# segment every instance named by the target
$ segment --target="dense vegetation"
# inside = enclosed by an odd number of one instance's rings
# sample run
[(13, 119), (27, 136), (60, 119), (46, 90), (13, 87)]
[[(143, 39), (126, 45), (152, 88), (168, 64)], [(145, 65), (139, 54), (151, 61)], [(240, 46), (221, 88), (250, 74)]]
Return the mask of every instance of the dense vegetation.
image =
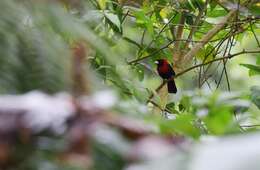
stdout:
[[(0, 100), (0, 168), (9, 169), (90, 169), (105, 170), (128, 169), (151, 169), (150, 166), (161, 169), (193, 169), (181, 162), (191, 159), (192, 145), (196, 142), (200, 143), (203, 138), (211, 136), (219, 137), (235, 135), (240, 135), (242, 139), (260, 127), (260, 54), (260, 2), (252, 0), (130, 0), (58, 0), (54, 1), (2, 0), (0, 4), (0, 93), (3, 95)], [(32, 90), (38, 90), (58, 98), (57, 92), (65, 92), (71, 95), (75, 115), (56, 122), (68, 126), (62, 131), (53, 129), (44, 125), (35, 129), (34, 123), (28, 125), (19, 125), (20, 115), (27, 114), (23, 109), (39, 109), (39, 114), (59, 113), (48, 111), (54, 109), (50, 100), (57, 101)], [(163, 58), (171, 62), (176, 74), (175, 79), (178, 90), (178, 94), (168, 94), (165, 84), (156, 72), (155, 60)], [(155, 165), (154, 160), (160, 160), (146, 149), (149, 159), (142, 155), (135, 145), (148, 136), (146, 145), (151, 144), (151, 150), (157, 147), (169, 150), (177, 144), (190, 145), (182, 150), (174, 151), (175, 158), (168, 160), (168, 155)], [(5, 98), (9, 94), (17, 95), (28, 94), (29, 104), (21, 107), (25, 104)], [(5, 106), (6, 103), (13, 103), (13, 107)], [(40, 105), (30, 105), (34, 101)], [(83, 104), (79, 101), (85, 96)], [(136, 163), (140, 163), (138, 167), (132, 166)], [(129, 148), (136, 148), (131, 153)], [(140, 144), (139, 149), (146, 148)], [(42, 111), (46, 105), (46, 113)], [(23, 110), (14, 115), (19, 109)], [(152, 164), (145, 159), (152, 160)], [(144, 166), (140, 165), (143, 160)]]

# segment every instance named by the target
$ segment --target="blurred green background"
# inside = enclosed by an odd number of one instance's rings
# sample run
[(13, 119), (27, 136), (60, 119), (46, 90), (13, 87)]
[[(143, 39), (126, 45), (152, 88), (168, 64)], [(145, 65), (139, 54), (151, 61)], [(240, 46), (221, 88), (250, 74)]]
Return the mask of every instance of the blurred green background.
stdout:
[[(0, 94), (5, 95), (20, 95), (36, 90), (53, 95), (63, 91), (76, 96), (102, 96), (98, 101), (102, 107), (108, 105), (107, 110), (127, 118), (139, 119), (145, 124), (153, 125), (153, 134), (163, 137), (180, 137), (192, 143), (200, 143), (205, 136), (223, 137), (231, 135), (242, 135), (246, 133), (257, 132), (260, 126), (260, 54), (260, 22), (260, 5), (258, 1), (236, 0), (219, 1), (215, 0), (141, 0), (137, 1), (129, 0), (57, 0), (53, 1), (43, 0), (2, 0), (0, 4)], [(15, 164), (2, 167), (9, 169), (76, 169), (90, 169), (105, 170), (128, 169), (129, 162), (124, 152), (134, 140), (124, 139), (125, 132), (120, 132), (110, 127), (102, 127), (107, 130), (94, 140), (86, 139), (90, 147), (87, 156), (73, 157), (73, 161), (61, 161), (58, 155), (68, 149), (67, 130), (61, 134), (55, 135), (44, 132), (37, 134), (37, 141), (35, 145), (24, 147), (17, 144), (14, 156)], [(178, 90), (178, 94), (167, 94), (164, 88), (156, 90), (163, 80), (157, 75), (155, 61), (160, 58), (164, 58), (171, 62), (177, 74), (196, 65), (200, 65), (175, 78)], [(204, 40), (208, 33), (220, 26), (225, 18), (233, 11), (233, 15), (214, 34), (208, 41), (203, 44), (191, 60), (184, 60), (186, 54), (191, 51)], [(188, 160), (190, 155), (179, 150), (176, 160)], [(115, 141), (103, 136), (115, 135)], [(227, 57), (222, 60), (212, 61), (223, 57)], [(20, 154), (26, 155), (22, 160)], [(226, 58), (235, 54), (231, 59)], [(173, 165), (179, 165), (180, 161)], [(140, 169), (148, 169), (148, 166)]]

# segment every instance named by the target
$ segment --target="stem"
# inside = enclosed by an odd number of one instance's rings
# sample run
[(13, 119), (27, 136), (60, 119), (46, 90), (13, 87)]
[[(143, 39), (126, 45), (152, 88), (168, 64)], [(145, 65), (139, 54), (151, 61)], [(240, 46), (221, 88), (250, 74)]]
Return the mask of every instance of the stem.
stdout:
[[(173, 67), (176, 72), (179, 68), (179, 66), (178, 68), (180, 61), (181, 63), (181, 58), (182, 58), (180, 46), (180, 41), (176, 41), (176, 42), (174, 45), (173, 49), (171, 49), (172, 53), (173, 60), (172, 58), (173, 63)], [(180, 39), (184, 36), (183, 35), (185, 20), (185, 12), (184, 10), (181, 14), (181, 19), (180, 17), (179, 25), (177, 29), (176, 39)]]
[(224, 56), (226, 57), (217, 58), (207, 62), (196, 65), (189, 68), (175, 75), (175, 78), (181, 76), (183, 74), (196, 68), (199, 67), (210, 64), (211, 63), (225, 59), (230, 59), (234, 57), (242, 54), (255, 53), (260, 53), (260, 50), (249, 51), (243, 50), (243, 51), (230, 55)]
[(192, 59), (206, 43), (216, 35), (227, 23), (234, 15), (236, 12), (236, 10), (231, 10), (227, 16), (223, 18), (221, 22), (209, 31), (202, 39), (202, 43), (199, 43), (194, 46), (184, 57), (184, 60), (187, 61), (191, 61)]
[[(217, 58), (207, 62), (196, 65), (184, 70), (184, 71), (181, 72), (175, 75), (174, 78), (176, 78), (198, 67), (200, 67), (208, 64), (212, 64), (211, 63), (225, 59), (230, 59), (236, 56), (238, 56), (242, 54), (247, 54), (252, 53), (250, 54), (256, 53), (260, 53), (260, 50), (256, 50), (250, 51), (243, 50), (243, 51), (230, 55), (224, 56), (226, 57)], [(156, 92), (160, 90), (167, 82), (168, 81), (164, 81), (156, 88)], [(148, 104), (149, 102), (154, 96), (154, 94), (151, 94), (148, 99), (147, 102)]]
[[(204, 12), (207, 8), (208, 2), (210, 0), (207, 0), (205, 3), (205, 4), (202, 10), (200, 10), (198, 16), (196, 18), (194, 25), (197, 26), (200, 24), (200, 21), (202, 17)], [(192, 38), (198, 27), (192, 27), (188, 36), (188, 40), (192, 40)], [(184, 51), (188, 48), (190, 41), (187, 41), (184, 46)]]
[(260, 43), (253, 28), (252, 23), (251, 21), (250, 23), (250, 27), (256, 41), (258, 45), (258, 47), (260, 47)]

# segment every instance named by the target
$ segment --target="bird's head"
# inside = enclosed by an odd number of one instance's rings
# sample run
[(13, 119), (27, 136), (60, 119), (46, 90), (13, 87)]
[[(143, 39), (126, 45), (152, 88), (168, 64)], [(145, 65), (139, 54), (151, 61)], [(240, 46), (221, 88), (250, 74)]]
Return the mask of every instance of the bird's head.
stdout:
[(168, 61), (165, 59), (159, 59), (155, 61), (155, 64), (159, 66), (163, 65), (168, 64)]

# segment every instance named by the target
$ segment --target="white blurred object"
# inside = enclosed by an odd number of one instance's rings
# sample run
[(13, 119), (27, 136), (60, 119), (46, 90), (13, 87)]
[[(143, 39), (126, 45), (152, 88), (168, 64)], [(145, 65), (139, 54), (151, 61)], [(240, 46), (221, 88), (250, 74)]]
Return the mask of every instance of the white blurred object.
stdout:
[(0, 107), (1, 111), (8, 113), (16, 110), (21, 110), (25, 112), (25, 120), (28, 126), (35, 131), (41, 130), (45, 128), (50, 128), (56, 132), (60, 132), (64, 131), (64, 124), (68, 117), (74, 113), (74, 108), (72, 104), (70, 95), (63, 93), (58, 94), (54, 96), (51, 96), (41, 92), (37, 91), (33, 91), (22, 95), (4, 95), (0, 97)]
[(191, 161), (189, 164), (189, 170), (248, 170), (260, 170), (260, 134), (258, 133), (256, 134), (251, 134), (221, 138), (219, 138), (216, 140), (206, 141), (196, 146), (193, 152), (191, 157)]
[[(133, 164), (125, 168), (125, 170), (186, 170), (260, 170), (260, 133), (244, 134), (244, 135), (225, 137), (203, 136), (198, 144), (190, 145), (187, 149), (190, 151), (180, 149), (179, 147), (175, 147), (175, 151), (166, 155), (168, 156), (157, 157), (146, 162)], [(160, 149), (162, 147), (159, 145), (155, 146), (151, 146), (147, 145), (149, 151), (154, 148)]]
[(105, 90), (107, 91), (102, 91), (98, 92), (93, 95), (92, 99), (96, 106), (102, 108), (102, 109), (106, 109), (111, 107), (114, 106), (117, 101), (117, 98), (114, 92), (113, 91)]
[(106, 145), (104, 146), (109, 146), (112, 150), (116, 151), (121, 154), (124, 155), (129, 151), (131, 147), (130, 142), (125, 139), (121, 134), (116, 131), (115, 131), (110, 127), (103, 124), (97, 124), (93, 126), (91, 132), (90, 132), (93, 138), (94, 139), (101, 144)]
[[(22, 95), (4, 95), (0, 96), (0, 109), (1, 113), (17, 113), (25, 112), (25, 117), (24, 117), (26, 125), (30, 128), (37, 132), (46, 128), (50, 128), (55, 132), (60, 133), (64, 132), (65, 128), (65, 122), (69, 117), (75, 113), (75, 107), (73, 103), (72, 95), (65, 93), (59, 93), (55, 95), (49, 95), (39, 91), (32, 91)], [(102, 109), (106, 109), (112, 107), (116, 103), (117, 99), (116, 95), (111, 91), (101, 91), (97, 93), (90, 97), (86, 96), (82, 97), (81, 102), (81, 106), (84, 108), (89, 108), (88, 111), (95, 113), (95, 110)]]
[(131, 157), (132, 157), (139, 160), (144, 160), (146, 161), (159, 159), (163, 157), (172, 156), (171, 154), (175, 152), (176, 148), (170, 142), (162, 138), (161, 138), (154, 136), (149, 136), (140, 140), (135, 144), (130, 153)]
[(165, 119), (166, 118), (170, 120), (175, 120), (176, 119), (176, 115), (168, 112), (164, 112)]
[(95, 110), (104, 109), (102, 110), (108, 109), (114, 106), (118, 100), (117, 96), (116, 95), (113, 91), (108, 90), (105, 90), (97, 92), (91, 96), (85, 96), (81, 97), (80, 102), (81, 106), (86, 110), (92, 110), (97, 109)]
[(200, 118), (202, 118), (208, 115), (208, 109), (204, 109), (206, 108), (202, 109), (201, 109), (196, 112), (196, 115)]

